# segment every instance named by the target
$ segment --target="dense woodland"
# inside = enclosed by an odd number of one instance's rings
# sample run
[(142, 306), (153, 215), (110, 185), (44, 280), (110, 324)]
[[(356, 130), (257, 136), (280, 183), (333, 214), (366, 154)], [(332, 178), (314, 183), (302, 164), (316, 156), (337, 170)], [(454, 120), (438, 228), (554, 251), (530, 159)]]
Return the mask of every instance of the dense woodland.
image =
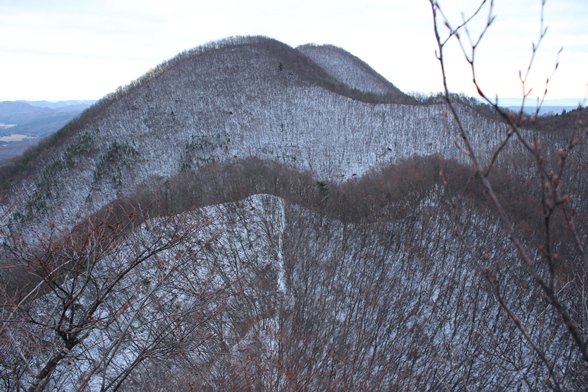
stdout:
[[(512, 125), (491, 107), (461, 96), (412, 97), (404, 94), (359, 59), (337, 47), (309, 45), (293, 48), (265, 37), (237, 37), (184, 52), (94, 105), (40, 145), (0, 169), (3, 183), (0, 315), (0, 386), (7, 390), (126, 390), (130, 391), (199, 390), (587, 390), (587, 297), (586, 214), (588, 158), (585, 109), (535, 120), (511, 117), (524, 140), (531, 140), (541, 158), (537, 159), (518, 138), (512, 137)], [(486, 181), (490, 181), (523, 247), (531, 250), (533, 269), (526, 267), (487, 195)], [(468, 159), (447, 102), (451, 102), (487, 170), (479, 171)], [(537, 279), (548, 280), (555, 291), (546, 293)], [(572, 322), (563, 322), (561, 306)]]

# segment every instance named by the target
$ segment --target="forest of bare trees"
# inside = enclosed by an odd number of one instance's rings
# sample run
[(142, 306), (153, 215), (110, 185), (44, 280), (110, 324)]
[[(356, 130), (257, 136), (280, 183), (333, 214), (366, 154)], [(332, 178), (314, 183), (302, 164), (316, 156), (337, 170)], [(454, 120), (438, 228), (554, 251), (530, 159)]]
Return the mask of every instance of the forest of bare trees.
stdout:
[[(369, 390), (407, 391), (588, 390), (587, 221), (587, 112), (581, 108), (555, 120), (504, 111), (490, 98), (484, 104), (451, 92), (451, 81), (446, 79), (446, 44), (459, 39), (475, 84), (484, 99), (484, 86), (477, 85), (475, 56), (480, 38), (492, 32), (493, 2), (486, 0), (472, 16), (455, 25), (444, 17), (442, 4), (430, 1), (445, 92), (425, 99), (408, 98), (368, 73), (374, 71), (336, 48), (307, 47), (300, 52), (267, 38), (235, 38), (183, 53), (108, 97), (18, 161), (2, 169), (3, 191), (0, 233), (0, 389), (11, 391), (64, 391)], [(357, 74), (392, 94), (375, 98), (335, 80), (323, 66), (344, 61), (361, 66)], [(482, 35), (468, 37), (467, 26), (479, 17), (486, 21)], [(306, 50), (314, 56), (334, 56), (315, 62), (301, 54)]]
[[(538, 98), (535, 116), (528, 117), (524, 112), (525, 100), (531, 96), (532, 88), (528, 83), (536, 55), (547, 32), (544, 20), (545, 0), (541, 0), (541, 17), (539, 23), (539, 35), (533, 43), (528, 67), (518, 72), (522, 91), (521, 108), (518, 113), (506, 111), (498, 106), (498, 98), (489, 98), (483, 85), (479, 81), (477, 55), (480, 44), (491, 28), (495, 18), (493, 1), (481, 1), (476, 11), (456, 24), (448, 19), (438, 2), (431, 0), (436, 39), (438, 46), (436, 53), (441, 68), (445, 92), (444, 101), (454, 121), (450, 128), (457, 138), (455, 144), (468, 158), (492, 205), (493, 214), (505, 233), (505, 238), (510, 244), (513, 254), (505, 260), (500, 256), (485, 254), (489, 262), (482, 272), (495, 299), (516, 328), (520, 344), (525, 346), (544, 367), (544, 384), (553, 390), (567, 390), (566, 380), (569, 376), (569, 360), (551, 352), (549, 348), (555, 338), (565, 339), (574, 350), (571, 358), (576, 357), (583, 371), (588, 364), (588, 349), (586, 293), (585, 285), (588, 269), (587, 239), (584, 214), (576, 214), (577, 208), (585, 205), (585, 192), (575, 195), (570, 172), (585, 172), (585, 153), (575, 151), (584, 149), (588, 130), (585, 126), (581, 101), (578, 110), (564, 129), (557, 129), (565, 135), (558, 145), (549, 145), (522, 131), (526, 123), (535, 124), (541, 105), (549, 90), (549, 84), (559, 65), (556, 59), (552, 74), (547, 76), (542, 95)], [(446, 46), (455, 42), (459, 43), (463, 56), (471, 71), (472, 82), (481, 98), (500, 116), (505, 124), (502, 139), (495, 147), (489, 163), (485, 164), (479, 159), (483, 152), (469, 141), (472, 130), (462, 122), (450, 92), (450, 81), (447, 77)], [(490, 175), (496, 162), (502, 158), (503, 150), (510, 142), (520, 144), (527, 159), (532, 183), (526, 193), (533, 195), (531, 202), (522, 189), (505, 200), (495, 190), (497, 183)], [(546, 307), (544, 312), (550, 316), (551, 330), (545, 335), (535, 333), (536, 320), (525, 307), (520, 307), (520, 298), (511, 294), (519, 286), (526, 286), (533, 296), (532, 300)], [(516, 203), (519, 198), (531, 205), (527, 214), (540, 224), (525, 231), (519, 220), (508, 213), (506, 206)], [(478, 19), (485, 23), (479, 33), (472, 33), (468, 26)], [(483, 252), (488, 245), (480, 243), (478, 252)], [(570, 373), (581, 372), (576, 367)]]

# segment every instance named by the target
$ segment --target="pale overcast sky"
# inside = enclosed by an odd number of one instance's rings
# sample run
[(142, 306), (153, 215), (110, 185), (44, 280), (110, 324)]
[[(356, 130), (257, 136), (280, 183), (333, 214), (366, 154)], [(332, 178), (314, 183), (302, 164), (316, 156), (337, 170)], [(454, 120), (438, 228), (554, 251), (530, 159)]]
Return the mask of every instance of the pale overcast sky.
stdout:
[[(0, 100), (40, 100), (97, 99), (137, 78), (158, 64), (184, 50), (215, 40), (236, 35), (265, 35), (293, 46), (307, 43), (332, 44), (343, 48), (362, 59), (403, 91), (428, 93), (441, 90), (439, 66), (434, 57), (435, 47), (430, 6), (427, 0), (194, 0), (190, 1), (172, 0), (0, 0)], [(479, 51), (481, 80), (489, 93), (507, 97), (519, 96), (518, 70), (526, 68), (531, 51), (531, 42), (538, 40), (541, 0), (495, 0), (496, 22)], [(545, 78), (551, 73), (559, 48), (563, 46), (559, 69), (550, 86), (550, 98), (579, 98), (585, 96), (588, 80), (588, 0), (547, 0), (544, 23), (550, 28), (536, 61), (536, 92), (542, 91)], [(450, 89), (475, 96), (467, 69), (460, 66), (456, 51), (450, 53)], [(439, 0), (455, 21), (459, 21), (461, 11), (471, 11), (476, 0)]]

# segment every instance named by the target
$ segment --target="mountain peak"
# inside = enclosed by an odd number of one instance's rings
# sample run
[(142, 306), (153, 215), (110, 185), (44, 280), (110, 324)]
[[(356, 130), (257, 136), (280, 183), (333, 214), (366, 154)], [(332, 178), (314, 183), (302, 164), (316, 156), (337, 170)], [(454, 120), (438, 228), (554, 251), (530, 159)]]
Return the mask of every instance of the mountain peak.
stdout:
[(360, 92), (374, 94), (388, 97), (391, 101), (399, 103), (415, 103), (412, 99), (402, 92), (396, 87), (362, 60), (341, 48), (330, 44), (322, 45), (310, 44), (306, 44), (296, 48), (300, 51), (313, 60), (333, 78)]

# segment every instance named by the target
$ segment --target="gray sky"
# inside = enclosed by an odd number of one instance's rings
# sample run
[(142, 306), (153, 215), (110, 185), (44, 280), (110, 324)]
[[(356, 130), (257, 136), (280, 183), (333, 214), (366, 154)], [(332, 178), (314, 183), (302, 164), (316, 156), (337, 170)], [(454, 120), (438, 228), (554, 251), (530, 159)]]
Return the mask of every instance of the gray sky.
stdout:
[[(265, 35), (293, 46), (312, 42), (340, 46), (365, 61), (403, 91), (428, 93), (441, 90), (439, 67), (434, 55), (435, 47), (430, 6), (428, 0), (205, 0), (163, 0), (0, 0), (0, 100), (36, 100), (97, 99), (137, 78), (158, 64), (184, 50), (215, 40), (236, 35)], [(534, 85), (533, 98), (543, 91), (545, 78), (551, 74), (559, 48), (563, 46), (559, 68), (550, 84), (549, 99), (578, 98), (585, 96), (588, 80), (588, 0), (547, 0), (544, 20), (549, 29), (536, 60), (531, 81)], [(540, 0), (495, 0), (496, 22), (480, 47), (479, 56), (480, 80), (489, 93), (507, 97), (521, 96), (518, 69), (526, 69), (531, 52), (531, 43), (538, 39), (540, 18)], [(453, 91), (476, 95), (470, 84), (471, 77), (455, 45), (449, 53), (450, 87)], [(459, 22), (461, 11), (471, 11), (476, 2), (472, 0), (439, 0), (452, 20)]]

